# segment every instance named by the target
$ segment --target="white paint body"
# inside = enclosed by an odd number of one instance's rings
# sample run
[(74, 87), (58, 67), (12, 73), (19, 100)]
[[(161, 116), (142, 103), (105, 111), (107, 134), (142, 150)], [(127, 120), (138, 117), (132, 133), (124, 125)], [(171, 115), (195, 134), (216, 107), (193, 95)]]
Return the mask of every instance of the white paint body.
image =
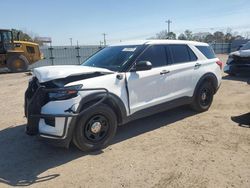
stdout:
[[(192, 97), (196, 86), (200, 78), (205, 74), (209, 72), (213, 73), (216, 75), (219, 85), (221, 81), (221, 71), (219, 67), (216, 63), (219, 59), (216, 58), (212, 59), (207, 59), (194, 45), (200, 45), (207, 46), (207, 44), (203, 43), (188, 41), (181, 41), (161, 40), (157, 41), (153, 40), (154, 41), (145, 41), (125, 43), (121, 43), (113, 46), (140, 44), (144, 44), (146, 43), (151, 45), (158, 44), (187, 44), (193, 51), (197, 57), (197, 61), (177, 64), (172, 64), (161, 67), (154, 68), (144, 71), (120, 73), (116, 72), (102, 76), (81, 80), (69, 83), (65, 86), (70, 86), (82, 84), (83, 88), (106, 88), (108, 91), (121, 99), (126, 109), (127, 117), (138, 111), (166, 102), (183, 97)], [(99, 71), (112, 73), (110, 70), (90, 67), (79, 66), (62, 66), (44, 67), (35, 69), (34, 73), (40, 82), (44, 82), (58, 78), (63, 78), (72, 75)], [(66, 114), (64, 111), (74, 104), (76, 109), (81, 99), (92, 92), (80, 91), (78, 97), (67, 100), (50, 102), (42, 107), (42, 113), (49, 114)], [(56, 126), (52, 127), (45, 124), (45, 122), (41, 120), (39, 123), (39, 131), (41, 134), (48, 133), (58, 136), (62, 136), (62, 129), (64, 125), (62, 118), (56, 118)], [(128, 100), (125, 81), (126, 77), (127, 79), (129, 94), (129, 106), (128, 104)], [(118, 74), (124, 75), (122, 80), (116, 78)], [(168, 74), (160, 75), (160, 72), (165, 71), (170, 71)], [(194, 66), (198, 63), (202, 65), (198, 69)]]

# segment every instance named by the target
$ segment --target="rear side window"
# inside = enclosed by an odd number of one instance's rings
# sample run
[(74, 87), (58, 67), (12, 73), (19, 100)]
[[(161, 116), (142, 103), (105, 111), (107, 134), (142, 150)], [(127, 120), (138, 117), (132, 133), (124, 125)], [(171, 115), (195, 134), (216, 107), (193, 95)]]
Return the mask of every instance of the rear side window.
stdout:
[(173, 61), (174, 64), (188, 62), (196, 61), (197, 59), (197, 58), (193, 51), (186, 45), (182, 45), (176, 44), (178, 45), (169, 45), (169, 49), (170, 49), (172, 55)]
[(137, 60), (137, 62), (142, 61), (147, 61), (151, 62), (153, 67), (157, 67), (166, 66), (167, 62), (165, 47), (160, 45), (154, 45), (156, 46), (151, 46), (144, 52), (143, 53)]
[(206, 58), (211, 59), (216, 58), (216, 56), (213, 50), (210, 46), (196, 46), (197, 50), (198, 48), (199, 50)]

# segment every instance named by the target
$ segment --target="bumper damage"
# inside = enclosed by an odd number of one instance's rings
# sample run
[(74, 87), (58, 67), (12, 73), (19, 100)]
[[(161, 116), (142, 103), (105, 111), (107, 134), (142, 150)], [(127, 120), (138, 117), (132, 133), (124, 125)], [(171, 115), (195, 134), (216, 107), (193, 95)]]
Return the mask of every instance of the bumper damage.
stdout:
[(46, 88), (40, 85), (37, 80), (34, 80), (29, 83), (29, 86), (25, 93), (25, 115), (27, 118), (26, 134), (31, 135), (37, 135), (41, 138), (55, 145), (66, 147), (68, 146), (72, 138), (72, 134), (78, 117), (87, 110), (94, 107), (104, 101), (108, 96), (108, 91), (103, 88), (78, 89), (75, 91), (101, 91), (105, 93), (104, 97), (91, 106), (85, 109), (80, 111), (81, 107), (81, 96), (77, 95), (76, 97), (65, 100), (61, 100), (49, 101), (48, 97), (48, 93), (55, 92), (60, 92), (68, 89), (62, 88)]
[(227, 62), (224, 68), (224, 72), (230, 74), (246, 74), (250, 75), (250, 57), (242, 57), (234, 55), (235, 56), (230, 57)]

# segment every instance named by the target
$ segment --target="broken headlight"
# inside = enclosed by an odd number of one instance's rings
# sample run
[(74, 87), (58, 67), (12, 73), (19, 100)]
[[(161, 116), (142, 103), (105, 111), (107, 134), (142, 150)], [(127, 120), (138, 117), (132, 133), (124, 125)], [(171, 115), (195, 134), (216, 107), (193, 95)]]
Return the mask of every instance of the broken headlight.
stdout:
[(82, 85), (81, 84), (79, 85), (70, 86), (62, 88), (62, 90), (59, 89), (58, 91), (52, 92), (49, 93), (48, 96), (50, 100), (64, 100), (76, 97), (78, 92), (78, 90), (82, 88)]

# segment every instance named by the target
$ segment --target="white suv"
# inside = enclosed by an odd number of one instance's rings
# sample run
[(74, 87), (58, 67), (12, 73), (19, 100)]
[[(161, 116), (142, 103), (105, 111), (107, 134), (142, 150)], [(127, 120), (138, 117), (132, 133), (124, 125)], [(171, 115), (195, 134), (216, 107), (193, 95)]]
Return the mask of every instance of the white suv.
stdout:
[(117, 126), (139, 118), (182, 105), (189, 105), (198, 112), (202, 112), (208, 110), (212, 102), (213, 97), (220, 85), (221, 81), (221, 72), (222, 64), (216, 56), (211, 48), (208, 44), (204, 43), (190, 41), (166, 40), (149, 40), (124, 43), (109, 46), (101, 50), (89, 58), (82, 65), (50, 66), (37, 68), (33, 70), (34, 77), (29, 81), (29, 86), (25, 94), (25, 114), (28, 120), (26, 131), (29, 135), (37, 135), (57, 145), (68, 147), (71, 139), (77, 147), (84, 151), (96, 150), (105, 147), (109, 143), (116, 132)]

